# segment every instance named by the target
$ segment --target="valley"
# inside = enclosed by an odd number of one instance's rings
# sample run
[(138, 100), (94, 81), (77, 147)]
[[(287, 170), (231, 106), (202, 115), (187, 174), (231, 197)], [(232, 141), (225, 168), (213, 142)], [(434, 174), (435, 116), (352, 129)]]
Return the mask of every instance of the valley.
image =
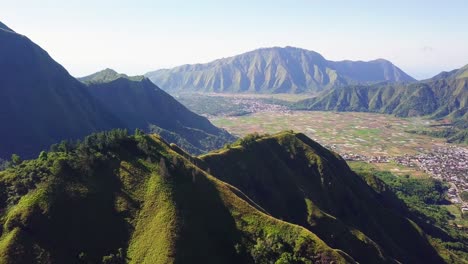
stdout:
[(468, 189), (468, 149), (466, 145), (446, 143), (444, 139), (411, 133), (407, 131), (436, 130), (445, 122), (421, 117), (402, 118), (384, 114), (353, 112), (307, 111), (297, 111), (289, 110), (285, 98), (289, 101), (301, 100), (299, 96), (291, 97), (276, 95), (269, 96), (247, 95), (217, 95), (178, 96), (178, 99), (188, 107), (199, 114), (207, 116), (212, 123), (239, 137), (256, 132), (262, 134), (267, 133), (271, 134), (286, 130), (292, 130), (301, 132), (330, 149), (338, 153), (348, 161), (361, 161), (373, 164), (377, 168), (402, 176), (408, 175), (418, 178), (424, 178), (431, 177), (451, 183), (451, 187), (448, 192), (449, 199), (463, 210), (468, 212), (468, 203), (464, 202), (458, 197), (460, 192)]
[(271, 1), (200, 1), (182, 4), (175, 1), (120, 1), (111, 5), (84, 0), (79, 5), (52, 0), (49, 8), (26, 1), (2, 4), (5, 14), (0, 25), (0, 264), (66, 263), (139, 264), (231, 263), (262, 264), (376, 264), (393, 263), (468, 264), (468, 52), (468, 38), (460, 38), (468, 5), (455, 3), (378, 3), (343, 3), (322, 5), (305, 1), (276, 4)]

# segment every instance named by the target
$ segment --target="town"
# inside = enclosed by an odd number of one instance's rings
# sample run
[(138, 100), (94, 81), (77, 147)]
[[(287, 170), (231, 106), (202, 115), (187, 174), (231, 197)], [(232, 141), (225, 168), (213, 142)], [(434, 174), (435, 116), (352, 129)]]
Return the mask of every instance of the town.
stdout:
[[(345, 160), (356, 161), (364, 161), (370, 163), (384, 163), (393, 162), (408, 167), (412, 167), (423, 171), (435, 178), (451, 184), (447, 194), (450, 201), (455, 204), (460, 204), (463, 212), (468, 211), (468, 203), (463, 201), (460, 197), (460, 193), (464, 191), (468, 191), (468, 149), (463, 147), (448, 145), (443, 147), (438, 146), (433, 148), (432, 151), (425, 152), (417, 155), (407, 155), (394, 157), (380, 156), (368, 156), (357, 154), (341, 154)], [(336, 147), (331, 146), (332, 149), (336, 151)]]

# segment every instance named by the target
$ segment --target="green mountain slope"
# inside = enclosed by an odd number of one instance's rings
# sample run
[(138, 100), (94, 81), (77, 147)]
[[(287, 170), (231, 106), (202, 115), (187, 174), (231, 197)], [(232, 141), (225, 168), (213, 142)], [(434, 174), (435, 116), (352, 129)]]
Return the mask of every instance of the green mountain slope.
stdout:
[(284, 133), (273, 136), (252, 137), (244, 139), (229, 148), (202, 156), (200, 163), (217, 178), (238, 188), (274, 217), (303, 226), (316, 234), (332, 247), (340, 249), (347, 253), (360, 263), (381, 263), (398, 261), (402, 263), (439, 263), (443, 262), (436, 251), (429, 243), (421, 229), (404, 215), (405, 209), (401, 203), (388, 203), (359, 177), (350, 170), (343, 159), (322, 147), (302, 134)]
[(170, 69), (157, 70), (146, 74), (148, 78), (166, 91), (175, 92), (214, 92), (237, 93), (241, 92), (252, 93), (292, 93), (315, 92), (334, 87), (359, 83), (372, 83), (385, 81), (394, 82), (405, 82), (415, 80), (388, 61), (381, 59), (367, 62), (357, 61), (344, 61), (336, 62), (327, 60), (316, 52), (290, 47), (280, 48), (276, 47), (256, 50), (232, 57), (221, 59), (205, 64), (185, 65)]
[(43, 153), (38, 160), (28, 161), (0, 173), (0, 263), (121, 263), (330, 263), (354, 263), (353, 259), (341, 251), (332, 249), (313, 233), (304, 228), (272, 217), (236, 188), (213, 177), (193, 164), (193, 159), (175, 146), (170, 146), (156, 136), (137, 135), (130, 137), (122, 130), (91, 135), (79, 145), (72, 147), (57, 146), (57, 152)]
[(468, 120), (468, 66), (456, 71), (442, 73), (431, 79), (412, 84), (405, 85), (385, 84), (365, 86), (352, 86), (335, 88), (325, 92), (319, 96), (301, 101), (293, 106), (297, 109), (343, 111), (366, 111), (391, 114), (404, 117), (413, 116), (430, 116), (436, 118), (448, 117), (454, 119), (461, 119)]
[(117, 127), (121, 127), (121, 123), (88, 94), (85, 86), (75, 79), (60, 65), (56, 62), (42, 49), (26, 37), (14, 32), (1, 23), (0, 28), (0, 69), (1, 73), (0, 82), (0, 144), (0, 158), (9, 158), (13, 152), (28, 158), (37, 155), (39, 151), (63, 139), (77, 139), (85, 136), (93, 132)]
[(198, 115), (190, 111), (171, 96), (156, 86), (149, 80), (142, 76), (129, 77), (123, 74), (119, 74), (112, 70), (108, 69), (80, 79), (88, 84), (88, 91), (93, 96), (115, 115), (124, 122), (125, 127), (132, 131), (138, 128), (157, 133), (170, 142), (176, 143), (180, 146), (192, 153), (200, 153), (219, 148), (231, 141), (235, 138), (225, 131), (214, 126), (204, 117)]

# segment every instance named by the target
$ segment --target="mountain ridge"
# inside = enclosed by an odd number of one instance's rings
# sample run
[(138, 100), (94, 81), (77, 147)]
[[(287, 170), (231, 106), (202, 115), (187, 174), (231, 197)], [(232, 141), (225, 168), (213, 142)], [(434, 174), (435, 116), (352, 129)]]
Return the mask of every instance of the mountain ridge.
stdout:
[(0, 21), (0, 29), (8, 31), (15, 32), (13, 30)]
[[(275, 218), (255, 208), (244, 194), (234, 186), (219, 180), (195, 165), (192, 157), (166, 142), (156, 135), (137, 134), (129, 137), (123, 129), (88, 136), (83, 142), (64, 150), (59, 147), (56, 151), (45, 154), (36, 160), (26, 161), (23, 166), (14, 167), (0, 173), (0, 200), (0, 261), (7, 263), (97, 263), (268, 263), (272, 261), (279, 263), (355, 263), (352, 257), (340, 250), (331, 248), (316, 235), (305, 228)], [(39, 173), (37, 177), (29, 178), (33, 173)]]
[[(301, 133), (283, 132), (272, 135), (249, 136), (220, 151), (214, 151), (200, 157), (202, 166), (214, 176), (223, 181), (235, 186), (274, 217), (302, 226), (316, 234), (328, 244), (349, 254), (359, 263), (390, 263), (394, 261), (404, 263), (442, 262), (435, 251), (431, 250), (431, 246), (409, 220), (401, 216), (405, 206), (395, 207), (385, 204), (363, 180), (351, 171), (344, 160), (335, 153), (324, 148)], [(397, 222), (400, 230), (390, 231)], [(416, 253), (420, 249), (425, 253)]]
[(434, 118), (447, 118), (455, 120), (459, 119), (468, 121), (468, 65), (464, 67), (447, 72), (443, 72), (429, 79), (414, 83), (408, 84), (392, 84), (358, 85), (335, 88), (324, 92), (316, 97), (300, 101), (294, 104), (292, 108), (306, 110), (349, 111), (359, 111), (392, 114), (403, 117), (414, 116), (428, 116)]
[(113, 116), (88, 94), (84, 86), (69, 74), (66, 69), (52, 59), (48, 53), (25, 36), (9, 30), (0, 30), (0, 38), (2, 45), (0, 52), (0, 69), (2, 73), (0, 80), (0, 121), (8, 126), (0, 130), (0, 140), (2, 147), (0, 151), (0, 157), (7, 158), (12, 154), (16, 153), (28, 158), (36, 155), (50, 145), (64, 139), (77, 139), (85, 136), (90, 133), (113, 128), (120, 127), (120, 121)]
[[(88, 86), (71, 76), (65, 68), (57, 62), (44, 50), (28, 38), (11, 30), (2, 29), (7, 27), (2, 24), (0, 31), (0, 40), (2, 44), (0, 51), (0, 69), (3, 73), (0, 77), (0, 122), (6, 125), (0, 129), (0, 159), (9, 159), (13, 153), (27, 159), (34, 157), (54, 143), (58, 143), (63, 140), (71, 141), (80, 140), (91, 133), (118, 128), (133, 130), (137, 128), (148, 130), (148, 126), (152, 125), (151, 132), (160, 133), (170, 142), (177, 143), (192, 153), (199, 153), (219, 147), (234, 139), (229, 133), (215, 127), (206, 119), (191, 112), (170, 96), (142, 76), (129, 76), (107, 69), (85, 78), (84, 81), (89, 81)], [(132, 95), (134, 99), (143, 89), (153, 99), (154, 105), (144, 97), (147, 108), (143, 108), (142, 103), (137, 100), (132, 102), (134, 106), (129, 105), (128, 98), (121, 96), (118, 102), (112, 93), (119, 89), (122, 95)], [(116, 116), (116, 112), (122, 114), (112, 105), (104, 105), (107, 99), (127, 110), (133, 107), (140, 109), (139, 116), (132, 112), (134, 120), (122, 119), (125, 115)], [(121, 88), (99, 89), (108, 93), (99, 95), (103, 98), (97, 98), (95, 89), (88, 89), (93, 85), (101, 87), (108, 86), (112, 82)], [(149, 123), (145, 121), (161, 121), (162, 118), (174, 125), (159, 127), (157, 122)], [(172, 109), (176, 118), (171, 120)], [(135, 122), (142, 127), (134, 127)], [(177, 129), (177, 133), (170, 129)]]
[(219, 148), (228, 142), (233, 141), (234, 137), (224, 130), (218, 128), (211, 124), (209, 120), (190, 111), (171, 96), (155, 85), (148, 79), (142, 76), (128, 76), (124, 74), (120, 74), (110, 69), (106, 69), (86, 77), (80, 78), (87, 86), (89, 93), (100, 102), (116, 116), (120, 118), (124, 123), (126, 128), (132, 131), (138, 128), (148, 132), (158, 133), (169, 142), (176, 143), (187, 151), (194, 154), (199, 154), (210, 150)]
[(215, 60), (211, 62), (202, 64), (184, 65), (169, 69), (163, 69), (145, 74), (150, 79), (164, 89), (171, 92), (217, 92), (234, 93), (238, 92), (249, 93), (293, 93), (316, 92), (338, 86), (363, 82), (379, 82), (383, 81), (400, 82), (410, 82), (415, 80), (387, 60), (379, 59), (366, 62), (360, 61), (328, 61), (320, 54), (316, 52), (288, 46), (284, 48), (277, 47), (269, 48), (263, 48), (251, 51), (238, 55)]

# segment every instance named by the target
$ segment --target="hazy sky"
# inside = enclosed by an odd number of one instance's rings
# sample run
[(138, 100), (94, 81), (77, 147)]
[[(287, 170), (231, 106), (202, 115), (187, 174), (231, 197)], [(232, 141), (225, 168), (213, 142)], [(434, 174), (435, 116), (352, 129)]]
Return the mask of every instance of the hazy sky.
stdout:
[(108, 67), (129, 74), (142, 74), (155, 69), (190, 63), (207, 62), (218, 58), (231, 56), (261, 47), (282, 46), (294, 46), (316, 51), (331, 60), (369, 60), (379, 58), (388, 59), (417, 79), (428, 78), (444, 70), (450, 70), (468, 64), (468, 0), (433, 1), (429, 0), (356, 1), (348, 0), (337, 1), (329, 0), (239, 0), (235, 1), (207, 0), (190, 1), (172, 0), (163, 1), (137, 0), (130, 1), (116, 0), (37, 0), (0, 0), (0, 20), (19, 33), (26, 35), (45, 49), (74, 76), (83, 76)]

